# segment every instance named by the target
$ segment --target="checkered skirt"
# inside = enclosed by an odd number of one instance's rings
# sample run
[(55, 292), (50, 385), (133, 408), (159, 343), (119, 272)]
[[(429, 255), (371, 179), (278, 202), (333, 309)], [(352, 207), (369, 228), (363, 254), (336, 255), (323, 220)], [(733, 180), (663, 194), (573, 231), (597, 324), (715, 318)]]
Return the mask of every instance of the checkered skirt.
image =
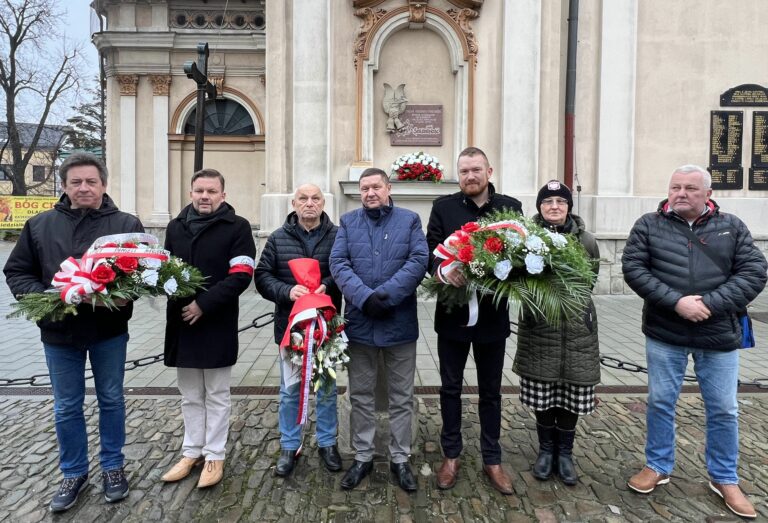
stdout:
[(541, 411), (556, 407), (559, 407), (576, 414), (581, 415), (589, 414), (595, 410), (595, 387), (555, 382), (546, 382), (520, 377), (520, 399), (523, 404), (536, 411)]

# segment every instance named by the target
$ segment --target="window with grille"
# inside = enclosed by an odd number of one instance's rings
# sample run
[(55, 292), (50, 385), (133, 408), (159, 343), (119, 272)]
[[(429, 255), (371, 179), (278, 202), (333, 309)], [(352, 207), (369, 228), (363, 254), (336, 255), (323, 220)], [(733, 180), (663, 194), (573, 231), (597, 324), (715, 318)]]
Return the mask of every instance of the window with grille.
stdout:
[[(255, 127), (252, 118), (246, 109), (236, 101), (228, 99), (217, 99), (205, 101), (205, 113), (203, 124), (205, 135), (246, 135), (255, 134)], [(192, 109), (186, 120), (184, 128), (184, 134), (195, 134), (196, 126), (196, 108)]]

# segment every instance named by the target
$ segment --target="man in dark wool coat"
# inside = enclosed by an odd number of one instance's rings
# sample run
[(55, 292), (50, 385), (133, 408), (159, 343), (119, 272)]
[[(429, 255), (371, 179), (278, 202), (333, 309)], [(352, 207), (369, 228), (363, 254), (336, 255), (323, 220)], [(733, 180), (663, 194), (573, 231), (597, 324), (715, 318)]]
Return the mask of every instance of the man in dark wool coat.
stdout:
[(177, 481), (189, 475), (195, 466), (205, 463), (197, 486), (202, 489), (216, 484), (222, 479), (230, 412), (230, 380), (232, 366), (236, 363), (238, 352), (238, 330), (239, 295), (247, 289), (252, 279), (254, 267), (255, 246), (249, 221), (235, 214), (234, 208), (225, 202), (225, 180), (217, 170), (203, 169), (193, 174), (190, 195), (192, 203), (168, 224), (165, 247), (174, 255), (198, 268), (206, 278), (205, 287), (192, 298), (168, 301), (165, 343), (165, 365), (177, 368), (178, 387), (182, 395), (182, 411), (184, 422), (183, 456), (161, 479), (167, 482)]
[[(476, 366), (479, 389), (479, 415), (481, 431), (480, 445), (483, 461), (483, 469), (493, 487), (505, 495), (513, 494), (512, 480), (501, 466), (502, 451), (499, 443), (501, 420), (501, 382), (507, 338), (510, 334), (508, 305), (505, 299), (494, 305), (489, 296), (480, 300), (476, 324), (467, 327), (470, 314), (468, 306), (449, 308), (442, 300), (436, 303), (434, 328), (438, 336), (437, 342), (441, 379), (440, 399), (442, 419), (441, 444), (445, 458), (437, 474), (437, 486), (442, 489), (452, 488), (457, 480), (463, 443), (461, 433), (461, 395), (465, 366), (471, 346)], [(464, 224), (475, 221), (496, 210), (511, 210), (522, 214), (522, 205), (517, 199), (496, 192), (490, 180), (493, 170), (484, 152), (477, 147), (468, 147), (459, 154), (457, 165), (460, 191), (434, 200), (427, 228), (427, 240), (429, 248), (432, 273), (438, 273), (440, 262), (433, 254), (436, 247)], [(467, 282), (461, 271), (453, 271), (443, 275), (437, 274), (445, 283), (463, 288)]]

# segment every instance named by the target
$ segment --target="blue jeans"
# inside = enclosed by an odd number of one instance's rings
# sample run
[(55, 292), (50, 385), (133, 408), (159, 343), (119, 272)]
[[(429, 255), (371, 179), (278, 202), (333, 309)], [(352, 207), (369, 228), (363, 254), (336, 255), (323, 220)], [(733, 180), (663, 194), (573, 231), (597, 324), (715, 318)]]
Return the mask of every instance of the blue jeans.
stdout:
[[(301, 446), (302, 432), (302, 426), (297, 423), (299, 407), (299, 395), (300, 382), (288, 388), (284, 386), (282, 358), (278, 357), (278, 366), (280, 367), (281, 377), (279, 393), (279, 426), (281, 434), (281, 449), (286, 450), (296, 450)], [(327, 392), (321, 387), (316, 394), (316, 436), (318, 447), (329, 447), (336, 444), (337, 428), (337, 388), (335, 380)]]
[(100, 463), (102, 470), (107, 471), (121, 468), (124, 463), (123, 447), (125, 443), (125, 405), (123, 389), (124, 369), (128, 337), (127, 333), (84, 347), (43, 343), (54, 396), (55, 427), (59, 446), (60, 468), (66, 479), (87, 474), (89, 468), (86, 423), (83, 409), (85, 394), (85, 373), (86, 357), (90, 360), (99, 409)]
[(694, 368), (704, 402), (706, 425), (706, 441), (705, 454), (707, 468), (712, 481), (722, 484), (738, 484), (737, 468), (738, 456), (738, 415), (737, 392), (739, 365), (739, 350), (722, 351), (697, 349), (671, 345), (646, 337), (646, 352), (649, 380), (646, 454), (647, 466), (658, 473), (669, 475), (673, 469), (675, 457), (675, 408), (682, 384), (689, 355), (693, 356)]

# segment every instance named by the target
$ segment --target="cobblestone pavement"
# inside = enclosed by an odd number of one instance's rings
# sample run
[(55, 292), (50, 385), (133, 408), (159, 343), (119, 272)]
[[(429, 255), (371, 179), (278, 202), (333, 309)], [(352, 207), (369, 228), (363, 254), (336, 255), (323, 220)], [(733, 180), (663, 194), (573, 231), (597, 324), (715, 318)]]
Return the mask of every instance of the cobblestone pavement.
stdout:
[[(479, 432), (475, 401), (465, 399), (464, 455), (458, 483), (451, 491), (436, 489), (435, 472), (441, 461), (439, 446), (439, 403), (435, 397), (419, 397), (419, 428), (411, 460), (420, 488), (411, 496), (396, 486), (385, 461), (377, 461), (373, 474), (352, 492), (339, 489), (342, 473), (332, 474), (321, 468), (314, 443), (308, 443), (293, 475), (288, 480), (275, 477), (272, 469), (280, 447), (275, 399), (239, 397), (234, 400), (224, 480), (208, 490), (196, 490), (196, 473), (176, 484), (163, 484), (159, 478), (178, 457), (183, 432), (178, 399), (132, 398), (128, 400), (126, 465), (131, 491), (126, 501), (111, 505), (104, 502), (95, 451), (97, 445), (95, 399), (86, 400), (92, 456), (90, 487), (72, 510), (54, 517), (46, 508), (59, 482), (51, 400), (0, 397), (0, 435), (4, 449), (0, 467), (0, 520), (18, 522), (57, 521), (89, 522), (94, 521), (134, 522), (155, 521), (374, 521), (378, 522), (541, 521), (649, 522), (654, 521), (734, 521), (718, 497), (707, 489), (704, 461), (703, 408), (697, 396), (683, 396), (678, 411), (678, 464), (670, 483), (645, 496), (628, 491), (625, 480), (642, 465), (645, 403), (641, 396), (604, 396), (596, 412), (580, 420), (574, 455), (582, 478), (575, 487), (566, 487), (559, 481), (537, 482), (529, 472), (536, 451), (534, 420), (516, 399), (504, 399), (502, 430), (503, 464), (513, 477), (515, 494), (503, 497), (491, 488), (482, 472), (478, 444)], [(742, 413), (741, 484), (755, 504), (762, 519), (768, 517), (768, 428), (768, 395), (740, 395)], [(345, 468), (352, 462), (347, 456)]]

